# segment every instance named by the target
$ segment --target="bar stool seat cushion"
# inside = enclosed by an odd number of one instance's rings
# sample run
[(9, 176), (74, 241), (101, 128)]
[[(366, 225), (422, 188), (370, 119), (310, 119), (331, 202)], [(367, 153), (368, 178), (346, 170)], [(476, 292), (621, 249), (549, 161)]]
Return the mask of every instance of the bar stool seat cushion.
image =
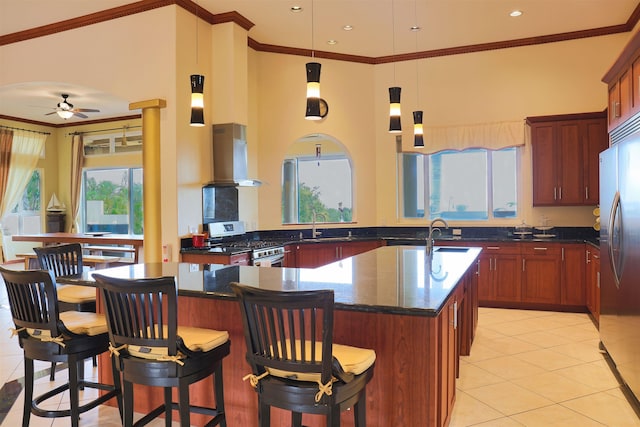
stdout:
[[(332, 344), (333, 356), (340, 364), (345, 373), (350, 373), (354, 375), (359, 375), (371, 367), (377, 358), (374, 350), (339, 344)], [(304, 373), (268, 368), (267, 371), (272, 375), (283, 378), (305, 381), (318, 382), (320, 375), (316, 373)], [(305, 360), (311, 361), (311, 341), (305, 341)], [(315, 342), (315, 348), (316, 354), (322, 354), (322, 342)], [(301, 344), (299, 340), (296, 340), (296, 354), (301, 355)], [(290, 341), (286, 339), (287, 354), (291, 355), (291, 348)]]
[(96, 298), (96, 289), (90, 286), (72, 285), (62, 285), (57, 287), (58, 301), (74, 304), (81, 304), (91, 302), (95, 302)]
[(106, 334), (108, 330), (105, 315), (89, 312), (67, 311), (59, 313), (60, 320), (62, 321), (67, 329), (76, 334), (94, 336), (102, 334)]
[[(210, 329), (182, 326), (177, 326), (177, 335), (182, 338), (183, 342), (188, 349), (195, 352), (208, 352), (225, 343), (229, 340), (229, 333), (226, 331), (219, 331)], [(148, 359), (156, 359), (167, 355), (169, 350), (165, 347), (155, 347), (128, 345), (127, 349), (130, 355), (137, 357)], [(167, 336), (167, 327), (163, 326), (164, 336)]]

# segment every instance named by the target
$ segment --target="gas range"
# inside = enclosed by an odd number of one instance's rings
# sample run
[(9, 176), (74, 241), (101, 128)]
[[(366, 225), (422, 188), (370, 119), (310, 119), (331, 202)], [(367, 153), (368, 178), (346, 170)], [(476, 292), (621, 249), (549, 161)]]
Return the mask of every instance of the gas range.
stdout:
[(280, 243), (271, 241), (253, 240), (239, 240), (244, 234), (244, 226), (242, 222), (230, 221), (232, 222), (210, 223), (209, 228), (210, 237), (215, 238), (226, 238), (232, 236), (233, 240), (215, 244), (215, 247), (233, 249), (247, 249), (251, 251), (251, 261), (252, 265), (274, 266), (281, 266), (285, 251), (284, 246)]

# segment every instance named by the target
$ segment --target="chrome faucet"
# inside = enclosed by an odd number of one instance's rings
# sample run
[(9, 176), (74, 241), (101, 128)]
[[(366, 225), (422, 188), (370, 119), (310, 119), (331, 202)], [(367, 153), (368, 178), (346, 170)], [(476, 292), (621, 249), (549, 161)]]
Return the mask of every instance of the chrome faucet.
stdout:
[(437, 231), (439, 235), (442, 231), (436, 227), (434, 229), (434, 225), (439, 222), (442, 223), (448, 230), (449, 226), (448, 223), (442, 218), (439, 217), (432, 220), (429, 226), (429, 231), (426, 244), (426, 254), (431, 256), (433, 249), (434, 241), (434, 237), (433, 235), (434, 231)]
[(311, 237), (314, 239), (319, 237), (322, 233), (321, 231), (317, 231), (316, 227), (317, 217), (319, 216), (323, 218), (324, 218), (325, 222), (327, 221), (327, 216), (323, 213), (317, 213), (315, 209), (313, 209), (312, 212), (312, 232)]

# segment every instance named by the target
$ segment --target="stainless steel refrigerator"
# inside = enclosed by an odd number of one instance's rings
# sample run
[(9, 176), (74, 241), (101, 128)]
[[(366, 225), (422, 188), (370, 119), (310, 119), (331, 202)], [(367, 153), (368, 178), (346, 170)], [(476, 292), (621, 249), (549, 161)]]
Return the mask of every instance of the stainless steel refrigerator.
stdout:
[(640, 399), (640, 132), (636, 132), (600, 154), (600, 202), (601, 224), (600, 238), (601, 260), (601, 296), (600, 337), (603, 345), (609, 354), (622, 378), (636, 397)]

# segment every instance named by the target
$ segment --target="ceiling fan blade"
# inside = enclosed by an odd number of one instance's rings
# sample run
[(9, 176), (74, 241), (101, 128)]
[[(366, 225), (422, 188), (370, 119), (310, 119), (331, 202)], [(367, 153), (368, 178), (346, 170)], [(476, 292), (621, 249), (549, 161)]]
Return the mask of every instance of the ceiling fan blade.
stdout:
[(74, 116), (82, 118), (88, 118), (88, 116), (77, 111), (74, 111)]
[(46, 115), (50, 115), (58, 113), (56, 112), (58, 111), (53, 111), (48, 113), (44, 114)]
[(93, 109), (76, 108), (71, 111), (78, 112), (100, 112), (100, 110), (94, 109)]

